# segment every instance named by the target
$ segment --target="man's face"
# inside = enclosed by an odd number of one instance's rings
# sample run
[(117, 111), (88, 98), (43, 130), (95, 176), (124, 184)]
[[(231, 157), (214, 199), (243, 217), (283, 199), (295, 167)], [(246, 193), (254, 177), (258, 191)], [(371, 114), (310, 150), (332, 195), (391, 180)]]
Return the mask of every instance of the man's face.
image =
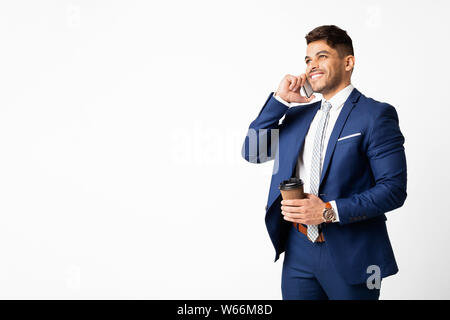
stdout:
[(320, 93), (325, 94), (334, 90), (345, 80), (345, 58), (340, 58), (337, 51), (326, 43), (326, 40), (320, 40), (309, 43), (307, 46), (307, 53), (305, 58), (306, 68), (306, 75), (314, 91)]

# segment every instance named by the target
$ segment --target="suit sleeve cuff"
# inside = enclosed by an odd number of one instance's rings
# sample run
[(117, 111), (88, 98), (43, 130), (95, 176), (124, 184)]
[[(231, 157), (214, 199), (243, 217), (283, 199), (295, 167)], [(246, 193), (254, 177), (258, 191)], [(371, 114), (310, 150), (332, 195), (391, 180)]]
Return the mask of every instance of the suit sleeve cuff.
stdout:
[(278, 101), (282, 103), (288, 107), (292, 106), (291, 105), (291, 104), (280, 97), (275, 95), (275, 92), (273, 95), (275, 99), (279, 100)]
[(339, 220), (338, 209), (335, 201), (333, 200), (334, 201), (330, 201), (330, 203), (335, 213), (336, 219), (334, 222), (336, 223), (340, 221)]

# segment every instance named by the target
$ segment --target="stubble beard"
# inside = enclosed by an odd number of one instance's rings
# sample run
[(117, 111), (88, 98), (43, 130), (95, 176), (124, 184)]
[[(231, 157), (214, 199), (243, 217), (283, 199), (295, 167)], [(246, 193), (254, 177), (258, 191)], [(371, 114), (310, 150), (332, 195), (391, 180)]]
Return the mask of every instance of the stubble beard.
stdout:
[(335, 76), (333, 77), (327, 82), (320, 87), (315, 90), (314, 91), (323, 95), (333, 91), (333, 90), (339, 86), (340, 82), (340, 76), (339, 74), (335, 74)]

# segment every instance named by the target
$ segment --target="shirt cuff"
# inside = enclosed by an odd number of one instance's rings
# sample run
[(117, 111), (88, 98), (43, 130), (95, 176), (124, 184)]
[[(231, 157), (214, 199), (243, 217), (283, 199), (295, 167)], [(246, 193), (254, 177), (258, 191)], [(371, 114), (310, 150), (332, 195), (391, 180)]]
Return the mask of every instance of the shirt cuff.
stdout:
[(334, 222), (339, 222), (339, 220), (338, 209), (335, 201), (329, 201), (335, 213), (336, 219)]
[(280, 102), (289, 107), (291, 106), (291, 104), (280, 97), (275, 95), (275, 92), (273, 95), (275, 99), (276, 99)]

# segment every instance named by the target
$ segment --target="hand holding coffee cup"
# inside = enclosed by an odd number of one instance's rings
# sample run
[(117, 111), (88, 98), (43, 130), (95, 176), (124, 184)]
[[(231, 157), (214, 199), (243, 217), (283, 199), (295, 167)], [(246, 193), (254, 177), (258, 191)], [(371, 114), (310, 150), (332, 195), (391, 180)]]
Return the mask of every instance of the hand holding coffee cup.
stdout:
[[(283, 200), (281, 209), (285, 220), (308, 225), (317, 225), (324, 222), (323, 211), (327, 205), (317, 196), (309, 193), (304, 193), (303, 184), (303, 180), (296, 178), (291, 178), (280, 183), (279, 187)], [(283, 201), (288, 199), (289, 201)], [(298, 200), (303, 199), (305, 200)]]
[(302, 199), (306, 198), (306, 196), (304, 192), (303, 185), (304, 184), (302, 180), (298, 178), (290, 178), (290, 179), (282, 181), (279, 186), (279, 187), (283, 200)]

